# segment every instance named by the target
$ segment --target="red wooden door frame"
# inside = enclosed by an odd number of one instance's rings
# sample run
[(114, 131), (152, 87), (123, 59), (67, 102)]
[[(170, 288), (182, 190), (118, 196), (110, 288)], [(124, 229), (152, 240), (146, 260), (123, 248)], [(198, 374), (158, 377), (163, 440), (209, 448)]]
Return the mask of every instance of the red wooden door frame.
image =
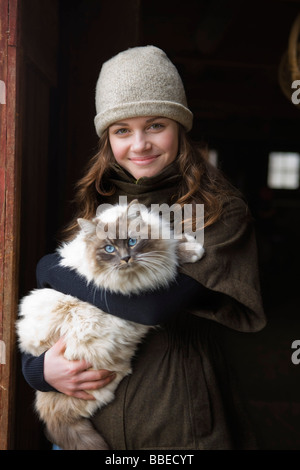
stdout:
[(17, 51), (17, 15), (19, 0), (0, 0), (0, 78), (1, 82), (0, 109), (0, 342), (0, 450), (13, 449), (14, 421), (15, 374), (15, 356), (16, 351), (15, 330), (14, 326), (17, 313), (18, 295), (18, 262), (19, 228), (20, 160), (17, 155)]

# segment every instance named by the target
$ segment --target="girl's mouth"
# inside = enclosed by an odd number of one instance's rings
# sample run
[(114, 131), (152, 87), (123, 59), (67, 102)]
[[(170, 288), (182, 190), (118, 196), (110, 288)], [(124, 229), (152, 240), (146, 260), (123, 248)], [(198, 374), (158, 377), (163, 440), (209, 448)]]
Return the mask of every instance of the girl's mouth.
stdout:
[(134, 157), (129, 159), (132, 161), (132, 162), (138, 165), (146, 165), (152, 162), (158, 158), (160, 156), (158, 155), (147, 155), (149, 156)]

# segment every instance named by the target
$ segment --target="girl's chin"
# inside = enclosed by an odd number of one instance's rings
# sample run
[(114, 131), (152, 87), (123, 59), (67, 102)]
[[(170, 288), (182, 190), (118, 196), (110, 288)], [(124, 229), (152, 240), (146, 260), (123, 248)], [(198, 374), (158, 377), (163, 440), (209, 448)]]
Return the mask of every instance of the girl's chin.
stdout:
[(135, 179), (138, 179), (144, 177), (150, 177), (155, 176), (161, 172), (164, 168), (166, 166), (162, 165), (159, 165), (155, 164), (156, 162), (151, 163), (153, 164), (143, 165), (138, 165), (134, 164), (129, 166), (125, 169), (130, 172)]
[(153, 177), (157, 175), (162, 170), (155, 170), (157, 171), (152, 170), (148, 170), (147, 172), (146, 168), (144, 171), (132, 172), (131, 173), (133, 177), (137, 180), (144, 177)]

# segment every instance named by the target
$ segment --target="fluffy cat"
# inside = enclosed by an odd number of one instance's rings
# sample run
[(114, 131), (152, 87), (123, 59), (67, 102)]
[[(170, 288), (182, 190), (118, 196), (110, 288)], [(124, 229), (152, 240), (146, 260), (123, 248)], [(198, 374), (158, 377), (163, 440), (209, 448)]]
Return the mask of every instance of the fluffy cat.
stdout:
[[(89, 391), (96, 399), (87, 401), (55, 392), (36, 392), (35, 407), (41, 420), (44, 421), (49, 439), (65, 450), (103, 450), (108, 449), (106, 442), (93, 427), (89, 419), (96, 410), (112, 401), (118, 384), (126, 375), (131, 373), (131, 360), (138, 345), (151, 327), (124, 320), (104, 312), (94, 306), (52, 289), (44, 288), (33, 290), (20, 301), (20, 318), (17, 322), (17, 331), (21, 351), (37, 356), (47, 350), (64, 334), (66, 344), (65, 357), (69, 360), (85, 359), (91, 363), (93, 369), (106, 369), (116, 372), (116, 378), (108, 385), (96, 391)], [(194, 262), (201, 258), (204, 251), (201, 245), (191, 236), (176, 240), (171, 237), (167, 239), (151, 239), (151, 232), (164, 224), (161, 218), (147, 210), (137, 211), (137, 201), (133, 201), (129, 206), (117, 205), (105, 210), (91, 221), (78, 219), (80, 230), (73, 240), (62, 245), (58, 251), (62, 258), (61, 264), (75, 270), (89, 282), (113, 292), (131, 294), (168, 285), (175, 278), (179, 263)], [(112, 238), (105, 229), (110, 225), (126, 231), (126, 238)], [(139, 236), (132, 236), (132, 226), (139, 228)]]

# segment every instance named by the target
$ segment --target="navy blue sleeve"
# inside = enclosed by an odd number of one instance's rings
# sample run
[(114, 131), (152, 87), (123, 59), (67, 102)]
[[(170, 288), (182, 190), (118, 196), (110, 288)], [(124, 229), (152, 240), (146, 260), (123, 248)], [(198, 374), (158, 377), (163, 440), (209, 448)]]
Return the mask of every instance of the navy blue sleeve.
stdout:
[(44, 372), (43, 374), (44, 366), (44, 357), (45, 353), (44, 353), (37, 357), (33, 356), (30, 354), (23, 353), (21, 358), (22, 362), (22, 372), (25, 379), (30, 386), (36, 390), (44, 392), (53, 391), (57, 391), (53, 387), (44, 380)]
[(149, 291), (142, 294), (129, 296), (113, 293), (95, 286), (93, 283), (87, 283), (83, 277), (79, 275), (76, 271), (59, 265), (61, 257), (56, 253), (44, 256), (37, 265), (37, 273), (38, 287), (49, 287), (59, 291), (65, 294), (71, 295), (81, 300), (92, 304), (104, 311), (108, 313), (123, 319), (146, 325), (158, 325), (166, 322), (182, 310), (188, 308), (194, 303), (199, 305), (200, 301), (209, 298), (212, 292), (187, 275), (180, 273), (175, 280), (168, 288), (158, 289), (154, 291)]

